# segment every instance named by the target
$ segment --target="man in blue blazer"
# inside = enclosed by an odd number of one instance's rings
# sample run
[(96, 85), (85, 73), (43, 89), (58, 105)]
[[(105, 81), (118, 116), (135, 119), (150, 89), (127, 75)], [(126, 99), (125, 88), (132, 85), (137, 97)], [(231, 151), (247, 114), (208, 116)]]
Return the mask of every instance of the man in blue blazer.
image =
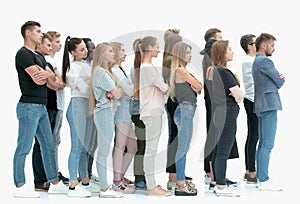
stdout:
[(275, 51), (274, 44), (276, 38), (270, 34), (266, 33), (262, 33), (256, 40), (255, 44), (257, 51), (255, 59), (253, 63), (252, 73), (254, 81), (254, 87), (255, 91), (254, 98), (254, 111), (257, 115), (259, 119), (259, 142), (256, 155), (257, 171), (257, 177), (259, 181), (258, 189), (266, 191), (281, 191), (282, 189), (274, 184), (270, 179), (268, 173), (270, 154), (273, 148), (275, 139), (277, 124), (277, 111), (282, 110), (282, 106), (279, 94), (278, 89), (282, 87), (285, 81), (285, 77), (279, 73), (271, 59), (267, 58)]

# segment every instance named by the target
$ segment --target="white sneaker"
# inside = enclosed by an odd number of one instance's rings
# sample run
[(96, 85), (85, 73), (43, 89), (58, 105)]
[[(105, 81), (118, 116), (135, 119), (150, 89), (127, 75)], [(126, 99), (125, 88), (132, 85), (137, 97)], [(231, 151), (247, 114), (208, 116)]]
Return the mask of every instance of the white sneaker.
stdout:
[(69, 190), (68, 186), (67, 186), (62, 182), (64, 181), (59, 181), (59, 183), (55, 185), (51, 183), (48, 191), (48, 194), (67, 194)]
[(261, 191), (282, 191), (282, 188), (274, 184), (271, 180), (268, 180), (264, 182), (259, 182), (258, 189)]
[(99, 197), (108, 198), (120, 198), (124, 196), (119, 192), (116, 191), (111, 188), (113, 187), (109, 187), (105, 192), (101, 191), (100, 190)]
[(204, 180), (205, 184), (208, 185), (212, 182), (211, 178), (206, 174), (205, 173)]
[(80, 184), (81, 187), (88, 191), (92, 193), (99, 193), (100, 189), (100, 187), (99, 183), (93, 182), (95, 181), (90, 180), (89, 185), (82, 185), (82, 181)]
[(14, 197), (25, 198), (39, 198), (40, 196), (40, 194), (39, 193), (34, 191), (34, 189), (29, 187), (29, 186), (24, 185), (18, 188), (16, 187), (14, 192), (13, 195)]
[(218, 189), (216, 186), (214, 191), (217, 196), (235, 197), (239, 197), (241, 193), (239, 188), (235, 188), (226, 186), (224, 189)]
[(99, 176), (98, 178), (96, 175), (92, 174), (90, 180), (98, 183), (99, 182), (100, 182)]
[(89, 197), (93, 194), (92, 193), (83, 188), (79, 185), (77, 185), (74, 190), (69, 189), (68, 194), (67, 193), (68, 197)]

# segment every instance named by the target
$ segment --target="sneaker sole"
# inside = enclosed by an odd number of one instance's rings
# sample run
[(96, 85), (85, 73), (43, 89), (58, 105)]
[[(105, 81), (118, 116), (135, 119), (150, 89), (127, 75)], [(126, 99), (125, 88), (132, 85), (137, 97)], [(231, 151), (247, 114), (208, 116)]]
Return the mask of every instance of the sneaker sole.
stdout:
[(122, 195), (118, 196), (106, 195), (99, 195), (99, 197), (104, 198), (122, 198), (123, 196)]

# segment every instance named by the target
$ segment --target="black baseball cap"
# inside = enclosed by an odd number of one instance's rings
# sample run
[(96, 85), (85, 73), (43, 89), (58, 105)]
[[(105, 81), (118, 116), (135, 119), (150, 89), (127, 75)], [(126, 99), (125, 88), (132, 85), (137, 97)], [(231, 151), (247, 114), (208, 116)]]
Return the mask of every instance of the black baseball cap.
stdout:
[(218, 41), (214, 39), (211, 39), (207, 41), (205, 45), (205, 48), (201, 51), (200, 52), (201, 55), (203, 55), (208, 52), (211, 48), (214, 42)]

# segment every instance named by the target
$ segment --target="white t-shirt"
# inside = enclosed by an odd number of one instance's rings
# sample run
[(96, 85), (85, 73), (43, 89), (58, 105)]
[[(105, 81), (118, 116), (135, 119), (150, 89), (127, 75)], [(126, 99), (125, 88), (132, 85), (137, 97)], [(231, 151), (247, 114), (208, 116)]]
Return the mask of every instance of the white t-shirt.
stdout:
[[(60, 89), (62, 90), (58, 90), (56, 91), (57, 99), (57, 106), (58, 110), (62, 110), (62, 111), (64, 110), (65, 102), (65, 94), (64, 89)], [(54, 58), (49, 55), (45, 56), (46, 61), (51, 64), (53, 68), (57, 68), (58, 71), (61, 75), (62, 73), (62, 67), (58, 67), (56, 62)]]

